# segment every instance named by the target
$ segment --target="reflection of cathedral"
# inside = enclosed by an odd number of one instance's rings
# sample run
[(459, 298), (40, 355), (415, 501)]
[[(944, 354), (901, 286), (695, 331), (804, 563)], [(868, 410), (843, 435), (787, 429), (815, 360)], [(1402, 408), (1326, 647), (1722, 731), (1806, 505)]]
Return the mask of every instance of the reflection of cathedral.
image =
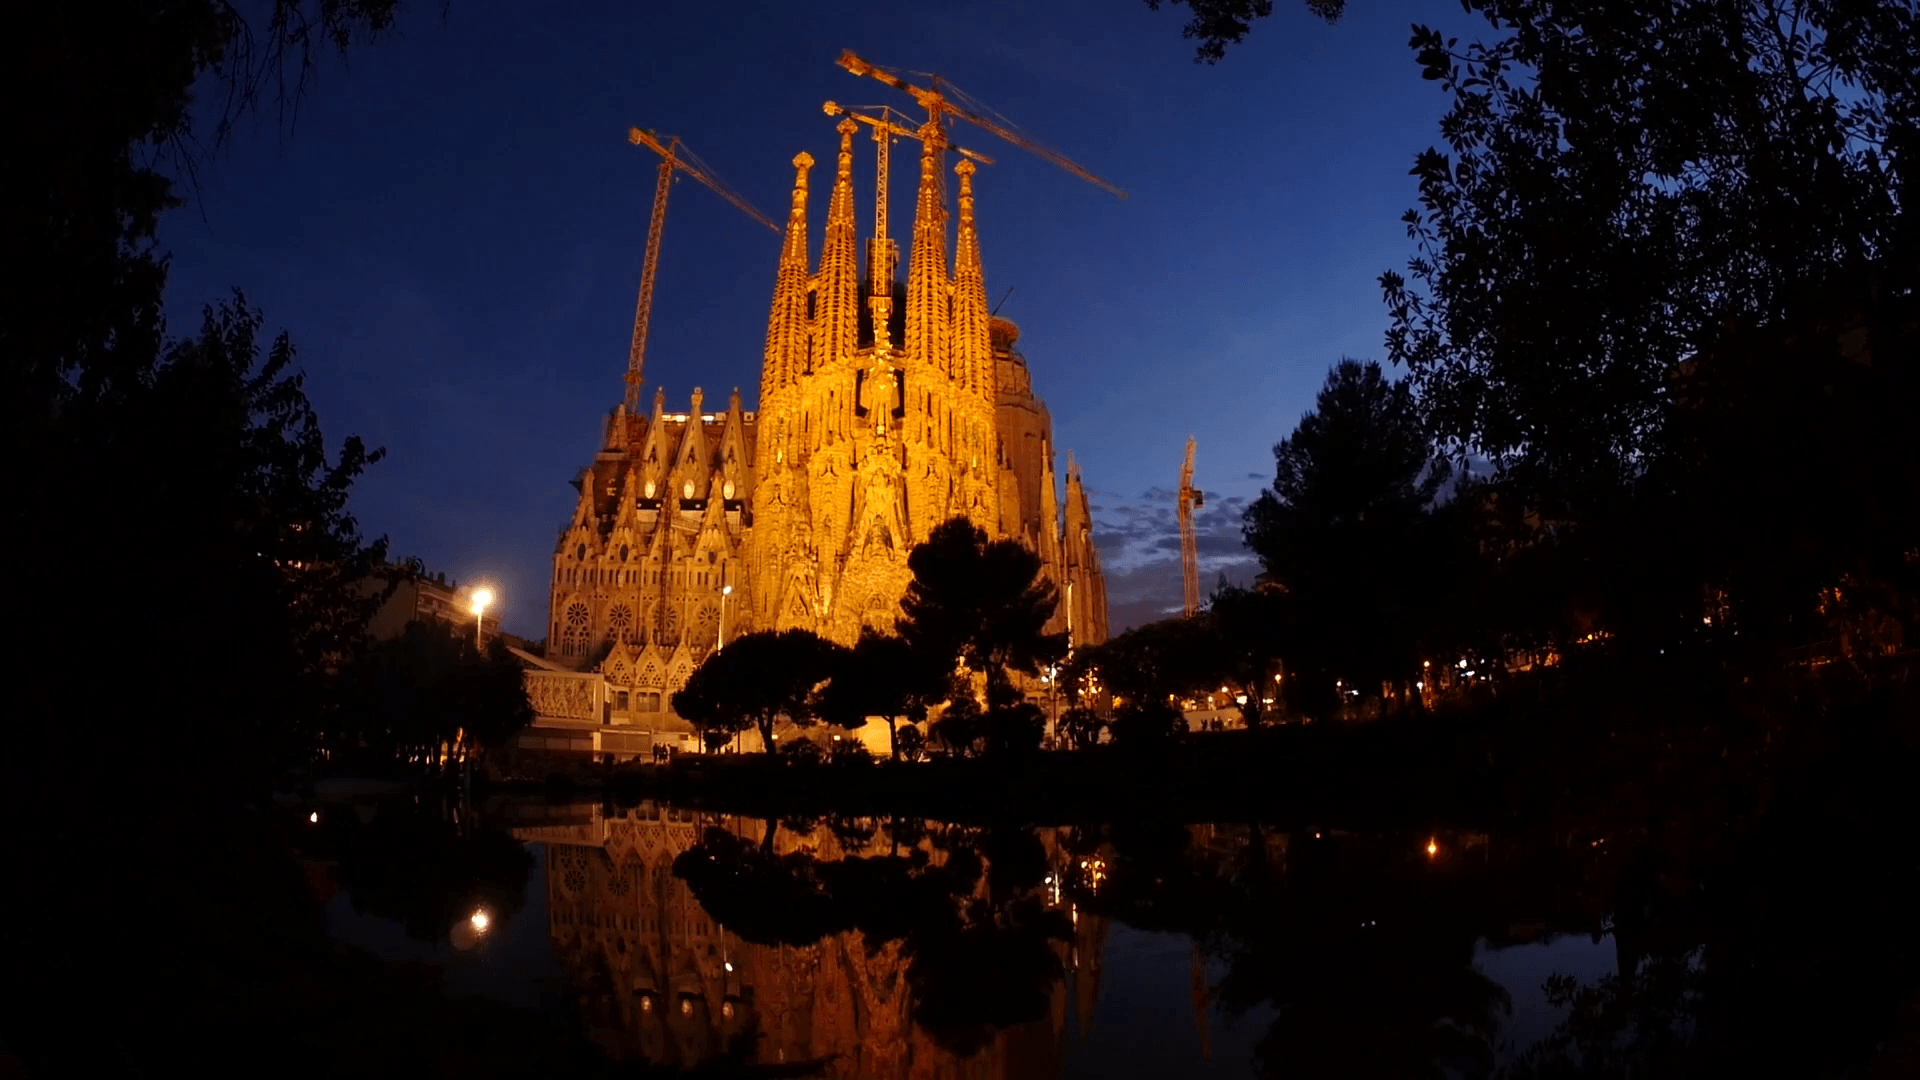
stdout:
[[(1000, 1032), (987, 1050), (965, 1058), (939, 1047), (911, 1021), (906, 960), (898, 941), (870, 951), (857, 931), (799, 948), (748, 944), (712, 922), (670, 865), (708, 827), (718, 825), (758, 843), (765, 823), (646, 805), (609, 815), (596, 806), (575, 807), (568, 823), (515, 828), (517, 838), (547, 843), (547, 888), (552, 939), (593, 1037), (614, 1056), (688, 1067), (731, 1051), (756, 1064), (822, 1062), (826, 1075), (843, 1077), (990, 1078), (1059, 1076), (1070, 1008), (1076, 1010), (1078, 1030), (1086, 1031), (1097, 998), (1099, 957), (1106, 938), (1106, 920), (1074, 913), (1074, 942), (1056, 947), (1067, 968), (1066, 984), (1054, 986), (1048, 1017)], [(812, 851), (824, 860), (890, 850), (886, 840), (850, 852), (824, 828), (804, 838), (782, 829), (776, 844), (781, 853)], [(1042, 831), (1055, 868), (1069, 861)]]
[(745, 410), (737, 390), (718, 411), (695, 389), (687, 412), (670, 412), (661, 390), (646, 414), (618, 406), (606, 424), (602, 450), (578, 480), (580, 501), (556, 548), (550, 594), (549, 657), (576, 669), (595, 661), (613, 687), (616, 719), (641, 722), (664, 709), (672, 693), (717, 642), (750, 630), (801, 627), (850, 643), (865, 625), (891, 630), (907, 580), (906, 552), (949, 516), (963, 515), (995, 537), (1014, 537), (1039, 554), (1063, 598), (1053, 629), (1068, 631), (1076, 645), (1106, 638), (1105, 588), (1077, 467), (1068, 468), (1064, 508), (1058, 504), (1050, 416), (1033, 391), (1014, 325), (990, 316), (975, 218), (972, 162), (958, 165), (958, 218), (952, 271), (948, 266), (948, 210), (938, 132), (927, 138), (921, 164), (911, 257), (904, 290), (894, 287), (898, 250), (886, 237), (869, 243), (867, 275), (859, 265), (853, 195), (853, 120), (842, 122), (821, 258), (813, 265), (808, 254), (809, 155), (800, 155), (769, 322), (757, 412)]

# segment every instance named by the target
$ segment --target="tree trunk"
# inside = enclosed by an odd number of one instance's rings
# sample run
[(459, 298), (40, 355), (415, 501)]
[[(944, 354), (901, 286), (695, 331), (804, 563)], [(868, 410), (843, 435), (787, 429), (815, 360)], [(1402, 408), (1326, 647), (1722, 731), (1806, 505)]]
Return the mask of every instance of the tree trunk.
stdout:
[(897, 737), (896, 718), (890, 715), (886, 718), (889, 730), (890, 757), (896, 764), (899, 759), (899, 752), (897, 744)]
[(770, 754), (775, 753), (774, 734), (774, 720), (772, 716), (756, 719), (756, 725), (763, 738), (763, 752)]

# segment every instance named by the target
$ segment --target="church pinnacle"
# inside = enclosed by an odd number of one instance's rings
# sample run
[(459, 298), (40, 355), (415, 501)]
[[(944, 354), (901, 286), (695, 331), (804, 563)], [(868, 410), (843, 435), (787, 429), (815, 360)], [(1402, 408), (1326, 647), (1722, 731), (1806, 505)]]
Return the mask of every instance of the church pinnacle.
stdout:
[(906, 348), (910, 364), (927, 366), (951, 376), (952, 372), (946, 349), (949, 319), (946, 250), (946, 213), (942, 167), (945, 149), (945, 135), (937, 116), (921, 127), (919, 134), (922, 144), (921, 167), (907, 289)]
[(857, 345), (859, 283), (856, 226), (852, 187), (853, 137), (859, 126), (849, 117), (835, 127), (840, 136), (835, 182), (830, 202), (817, 287), (820, 347), (816, 364), (829, 364), (845, 360)]
[(770, 312), (760, 396), (763, 407), (779, 391), (796, 379), (804, 363), (808, 334), (808, 295), (807, 220), (808, 172), (815, 160), (803, 151), (793, 159), (796, 172), (790, 212), (777, 277), (773, 304)]
[(972, 161), (963, 160), (954, 168), (959, 177), (959, 215), (953, 300), (954, 322), (952, 340), (954, 359), (953, 379), (967, 391), (983, 398), (990, 404), (993, 399), (993, 362), (984, 275), (975, 220), (972, 180), (977, 168)]

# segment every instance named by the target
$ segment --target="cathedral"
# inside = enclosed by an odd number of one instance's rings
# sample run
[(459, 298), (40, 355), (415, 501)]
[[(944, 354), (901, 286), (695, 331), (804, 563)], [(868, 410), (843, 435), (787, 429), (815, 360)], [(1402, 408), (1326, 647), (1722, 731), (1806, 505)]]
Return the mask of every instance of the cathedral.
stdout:
[(638, 409), (637, 379), (606, 421), (601, 451), (577, 479), (579, 503), (555, 546), (547, 658), (574, 670), (604, 675), (614, 722), (638, 723), (661, 711), (707, 653), (745, 632), (799, 627), (850, 644), (865, 626), (891, 632), (909, 577), (907, 552), (949, 517), (964, 516), (995, 538), (1014, 538), (1038, 554), (1062, 598), (1051, 629), (1067, 632), (1074, 647), (1107, 637), (1105, 588), (1078, 466), (1069, 462), (1061, 506), (1049, 412), (1033, 392), (1015, 325), (989, 312), (976, 219), (973, 162), (958, 162), (957, 222), (951, 229), (944, 142), (937, 122), (924, 126), (907, 281), (898, 283), (899, 252), (879, 213), (862, 273), (853, 191), (855, 122), (841, 120), (819, 260), (809, 254), (812, 156), (799, 154), (768, 324), (757, 410), (745, 408), (737, 387), (722, 408), (695, 388), (686, 411), (670, 410), (664, 390), (656, 390), (649, 410)]

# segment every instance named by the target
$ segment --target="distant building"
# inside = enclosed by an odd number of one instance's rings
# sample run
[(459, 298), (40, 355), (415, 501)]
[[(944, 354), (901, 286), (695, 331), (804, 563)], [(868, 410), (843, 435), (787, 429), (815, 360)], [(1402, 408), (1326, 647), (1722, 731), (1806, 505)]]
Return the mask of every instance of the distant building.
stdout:
[[(471, 586), (464, 587), (440, 578), (417, 576), (401, 583), (371, 619), (367, 628), (368, 635), (377, 640), (389, 640), (399, 637), (408, 623), (418, 620), (431, 620), (472, 631), (475, 619), (471, 609)], [(481, 633), (488, 641), (501, 633), (497, 608), (482, 615)], [(369, 588), (380, 588), (380, 583), (370, 583)]]

